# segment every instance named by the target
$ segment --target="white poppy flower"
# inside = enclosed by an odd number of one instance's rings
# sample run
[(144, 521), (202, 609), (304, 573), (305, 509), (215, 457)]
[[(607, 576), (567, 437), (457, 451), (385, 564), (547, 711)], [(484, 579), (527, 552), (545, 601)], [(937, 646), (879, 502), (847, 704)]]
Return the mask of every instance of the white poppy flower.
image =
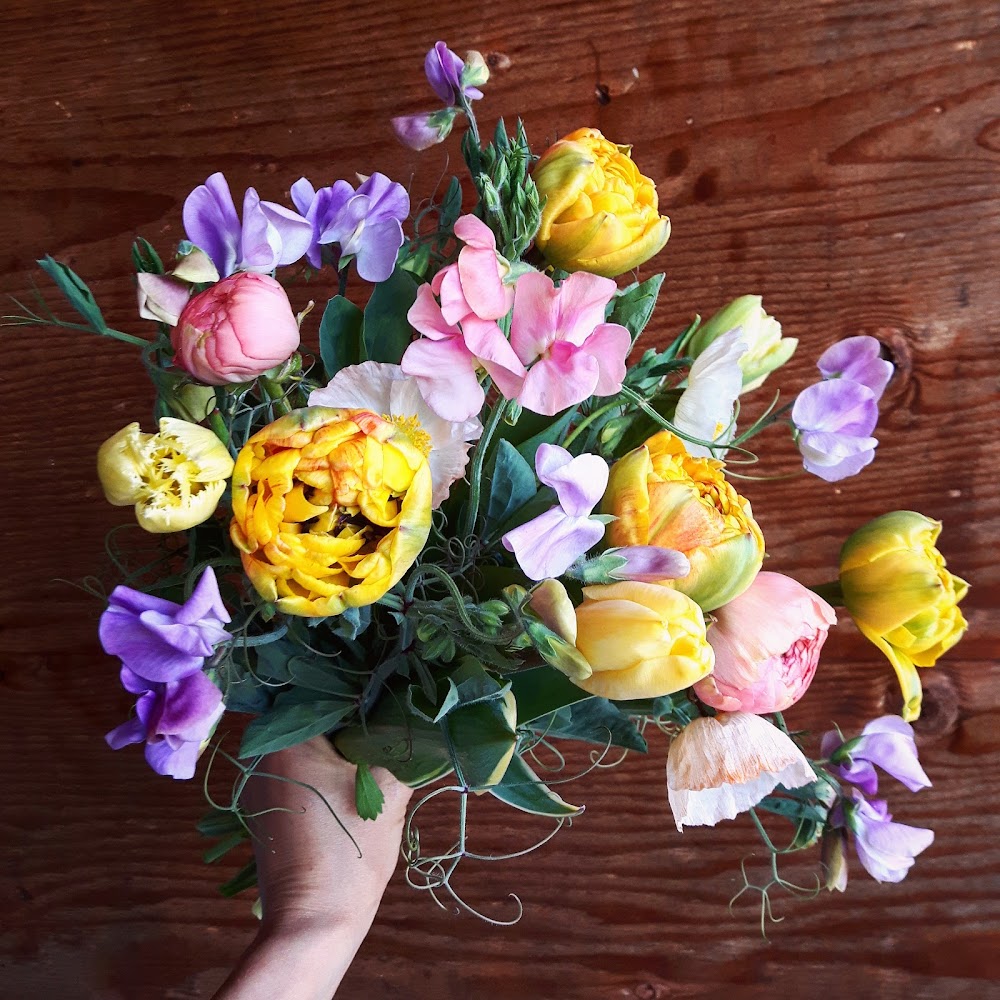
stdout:
[(369, 361), (341, 369), (325, 388), (314, 390), (309, 397), (309, 406), (367, 409), (382, 416), (408, 432), (416, 445), (423, 448), (428, 457), (433, 486), (432, 507), (437, 508), (447, 497), (452, 483), (464, 476), (471, 443), (482, 435), (483, 427), (477, 417), (455, 422), (440, 417), (428, 406), (420, 392), (416, 379), (406, 376), (399, 365)]
[[(749, 348), (742, 336), (742, 330), (738, 327), (717, 338), (694, 360), (688, 376), (687, 386), (677, 403), (673, 423), (683, 433), (699, 439), (726, 444), (732, 437), (735, 429), (733, 425), (734, 405), (742, 390), (743, 376), (740, 360)], [(725, 451), (685, 441), (685, 447), (690, 455), (722, 458)]]
[(816, 781), (815, 773), (805, 756), (787, 735), (760, 716), (743, 712), (696, 718), (675, 738), (670, 747), (666, 769), (669, 802), (679, 831), (685, 826), (713, 826), (723, 819), (731, 819), (755, 805), (781, 784), (787, 788), (795, 788)]

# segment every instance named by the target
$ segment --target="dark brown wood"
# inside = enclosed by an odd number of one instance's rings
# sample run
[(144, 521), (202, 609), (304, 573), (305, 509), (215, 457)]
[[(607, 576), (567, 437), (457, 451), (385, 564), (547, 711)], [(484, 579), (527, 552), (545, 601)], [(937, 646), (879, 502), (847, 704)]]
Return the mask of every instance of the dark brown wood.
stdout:
[[(435, 38), (488, 53), (495, 70), (482, 111), (485, 126), (521, 115), (536, 148), (585, 123), (634, 146), (639, 165), (656, 180), (675, 232), (656, 264), (669, 275), (651, 337), (662, 339), (737, 294), (755, 290), (801, 345), (782, 382), (793, 392), (812, 379), (814, 357), (837, 338), (864, 332), (881, 338), (900, 369), (884, 400), (878, 459), (863, 475), (833, 487), (809, 477), (746, 485), (769, 543), (770, 566), (815, 583), (831, 576), (840, 541), (854, 526), (890, 508), (914, 508), (946, 522), (941, 545), (953, 569), (971, 581), (969, 637), (925, 678), (928, 706), (916, 729), (933, 789), (892, 795), (897, 818), (936, 829), (936, 840), (902, 885), (876, 886), (853, 864), (849, 893), (810, 901), (775, 897), (784, 921), (762, 940), (753, 903), (726, 908), (754, 835), (744, 821), (676, 834), (664, 799), (664, 743), (566, 789), (588, 812), (540, 853), (503, 865), (469, 864), (459, 883), (469, 902), (503, 918), (508, 891), (524, 899), (525, 919), (507, 930), (442, 911), (395, 879), (376, 924), (342, 990), (343, 997), (599, 999), (731, 996), (1000, 997), (1000, 831), (996, 774), (1000, 744), (998, 435), (997, 346), (1000, 330), (1000, 38), (994, 5), (972, 0), (632, 4), (511, 0), (504, 6), (294, 1), (270, 5), (7, 2), (3, 12), (0, 185), (0, 292), (28, 295), (34, 258), (49, 251), (87, 276), (113, 325), (137, 331), (127, 246), (140, 233), (165, 250), (179, 237), (183, 196), (215, 169), (276, 199), (303, 173), (320, 183), (379, 168), (426, 196), (443, 171), (442, 149), (412, 155), (393, 143), (388, 116), (430, 105), (420, 60)], [(2, 580), (0, 997), (208, 998), (254, 930), (246, 901), (221, 899), (214, 886), (234, 868), (205, 869), (193, 823), (203, 809), (201, 787), (154, 777), (136, 752), (110, 753), (101, 736), (121, 719), (127, 702), (94, 638), (99, 604), (68, 583), (100, 568), (104, 533), (124, 517), (102, 501), (93, 470), (96, 446), (124, 423), (147, 416), (151, 397), (132, 349), (81, 333), (4, 329), (2, 391), (6, 539)], [(848, 623), (841, 624), (794, 724), (822, 728), (835, 719), (848, 728), (899, 704), (890, 668)], [(473, 834), (484, 851), (526, 845), (546, 827), (483, 800), (473, 808)], [(775, 433), (763, 473), (794, 472), (796, 453)], [(425, 823), (425, 838), (443, 840), (450, 830), (441, 816)], [(457, 163), (457, 136), (442, 148)]]

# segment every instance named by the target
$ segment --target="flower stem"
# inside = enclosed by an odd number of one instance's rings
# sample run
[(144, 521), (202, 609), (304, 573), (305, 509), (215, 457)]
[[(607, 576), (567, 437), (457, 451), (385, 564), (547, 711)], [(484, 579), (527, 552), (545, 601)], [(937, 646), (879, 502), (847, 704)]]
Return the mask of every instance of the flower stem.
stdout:
[(460, 97), (460, 105), (467, 118), (471, 132), (477, 148), (481, 148), (481, 141), (475, 114), (472, 108), (471, 103), (463, 92)]
[(562, 446), (568, 450), (573, 441), (596, 419), (613, 409), (622, 405), (616, 400), (615, 400), (597, 409), (586, 416), (580, 422), (566, 438), (563, 442)]
[(496, 403), (488, 419), (481, 438), (474, 453), (471, 467), (469, 496), (465, 510), (460, 538), (471, 538), (474, 534), (479, 512), (483, 468), (487, 451), (492, 438), (509, 404), (507, 399), (501, 398)]

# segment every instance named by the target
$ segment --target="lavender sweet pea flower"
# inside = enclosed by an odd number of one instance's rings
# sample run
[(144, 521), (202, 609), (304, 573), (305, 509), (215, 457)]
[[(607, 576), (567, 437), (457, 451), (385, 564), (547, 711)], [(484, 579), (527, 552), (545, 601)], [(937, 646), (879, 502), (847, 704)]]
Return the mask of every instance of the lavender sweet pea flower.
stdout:
[(653, 583), (685, 577), (690, 573), (690, 563), (687, 557), (681, 552), (656, 546), (627, 546), (605, 550), (603, 555), (620, 557), (625, 560), (624, 565), (609, 572), (611, 578), (617, 580)]
[(296, 262), (306, 253), (312, 238), (312, 227), (308, 220), (279, 204), (261, 200), (254, 188), (248, 188), (244, 196), (242, 224), (236, 211), (230, 188), (222, 173), (217, 172), (189, 194), (183, 208), (183, 221), (187, 238), (209, 256), (222, 276), (228, 276), (238, 269), (271, 273), (275, 268)]
[(566, 449), (550, 444), (541, 444), (534, 460), (539, 481), (555, 490), (559, 504), (543, 514), (505, 534), (501, 539), (504, 547), (513, 553), (518, 564), (528, 578), (536, 581), (560, 576), (581, 556), (603, 537), (605, 529), (603, 521), (589, 516), (606, 491), (609, 473), (608, 464), (598, 456), (585, 454), (574, 458)]
[(463, 85), (462, 76), (466, 63), (442, 41), (438, 41), (425, 57), (425, 73), (429, 82), (437, 95), (450, 106), (459, 104), (463, 93), (467, 100), (476, 100), (483, 97), (483, 93), (475, 87)]
[(821, 744), (821, 754), (832, 762), (831, 771), (835, 776), (860, 788), (865, 795), (872, 796), (877, 792), (878, 782), (875, 764), (914, 792), (932, 785), (919, 762), (912, 726), (898, 716), (888, 715), (871, 721), (864, 727), (859, 737), (843, 742), (839, 733), (834, 730), (824, 734)]
[(841, 378), (862, 384), (870, 389), (877, 401), (882, 395), (894, 371), (894, 365), (880, 356), (881, 346), (876, 338), (868, 336), (855, 336), (840, 341), (830, 347), (818, 359), (817, 366), (825, 379)]
[(858, 473), (873, 460), (877, 440), (871, 436), (878, 419), (878, 406), (874, 393), (866, 386), (843, 378), (814, 384), (802, 391), (795, 401), (791, 416), (796, 432), (797, 443), (806, 470), (829, 482), (835, 482)]
[(416, 151), (421, 151), (441, 142), (450, 134), (457, 114), (457, 109), (450, 107), (440, 110), (392, 117), (391, 124), (396, 136), (402, 144)]
[(850, 800), (843, 803), (844, 823), (854, 835), (855, 848), (862, 864), (871, 876), (878, 881), (895, 883), (903, 880), (915, 861), (915, 857), (928, 847), (935, 840), (933, 831), (893, 822), (885, 800), (868, 801), (856, 790)]
[[(379, 282), (386, 280), (393, 271), (399, 249), (403, 242), (402, 222), (409, 214), (409, 196), (403, 186), (376, 172), (361, 184), (355, 192), (347, 182), (341, 181), (332, 189), (330, 217), (318, 237), (318, 244), (339, 243), (341, 255), (355, 255), (358, 274), (366, 281)], [(339, 185), (343, 185), (349, 192), (341, 203), (344, 191)]]
[(109, 606), (100, 618), (99, 635), (104, 651), (120, 658), (124, 666), (133, 674), (151, 683), (171, 683), (194, 671), (200, 671), (206, 658), (212, 654), (214, 646), (231, 638), (223, 625), (231, 620), (222, 601), (212, 567), (207, 567), (190, 597), (183, 605), (149, 595), (125, 586), (116, 587), (110, 597)]
[(300, 213), (307, 218), (312, 227), (312, 240), (305, 255), (312, 266), (318, 269), (322, 266), (322, 246), (320, 242), (320, 236), (334, 221), (346, 203), (354, 194), (354, 189), (347, 181), (338, 180), (333, 185), (316, 190), (306, 178), (302, 177), (291, 186), (290, 193), (293, 202)]
[(199, 669), (166, 683), (150, 682), (124, 666), (121, 671), (122, 684), (129, 692), (140, 695), (136, 703), (136, 717), (115, 728), (105, 736), (110, 747), (116, 750), (128, 745), (146, 741), (146, 761), (158, 773), (180, 779), (191, 778), (204, 743), (211, 735), (224, 710), (221, 690)]

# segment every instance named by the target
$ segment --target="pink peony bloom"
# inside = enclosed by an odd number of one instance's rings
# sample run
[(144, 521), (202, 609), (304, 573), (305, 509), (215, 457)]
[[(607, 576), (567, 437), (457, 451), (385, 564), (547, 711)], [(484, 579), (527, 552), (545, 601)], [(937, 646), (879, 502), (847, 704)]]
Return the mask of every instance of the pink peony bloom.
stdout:
[(605, 323), (605, 309), (618, 288), (613, 280), (581, 271), (569, 275), (557, 289), (550, 277), (532, 271), (521, 276), (516, 285), (511, 332), (511, 344), (521, 363), (528, 368), (518, 399), (524, 408), (543, 415), (552, 415), (593, 395), (606, 396), (619, 392), (626, 372), (625, 360), (631, 347), (631, 335), (622, 325)]
[(708, 631), (708, 638), (715, 652), (716, 664), (713, 674), (694, 685), (695, 694), (707, 704), (725, 712), (742, 711), (759, 714), (783, 711), (800, 699), (811, 682), (830, 626), (836, 623), (836, 614), (828, 603), (791, 578), (772, 572), (761, 572), (741, 595), (713, 612), (716, 621)]
[(298, 324), (284, 289), (273, 277), (254, 272), (240, 272), (222, 280), (189, 300), (182, 310), (171, 335), (176, 364), (200, 381), (212, 386), (249, 381), (288, 359), (300, 344)]
[(409, 345), (401, 361), (403, 373), (416, 379), (427, 403), (441, 418), (460, 422), (479, 414), (486, 395), (479, 381), (479, 371), (484, 368), (505, 398), (515, 398), (523, 385), (525, 370), (496, 321), (510, 309), (512, 291), (503, 285), (500, 260), (497, 256), (493, 234), (486, 225), (469, 215), (456, 221), (455, 234), (466, 241), (457, 262), (439, 271), (430, 285), (421, 285), (407, 320), (424, 337)]

